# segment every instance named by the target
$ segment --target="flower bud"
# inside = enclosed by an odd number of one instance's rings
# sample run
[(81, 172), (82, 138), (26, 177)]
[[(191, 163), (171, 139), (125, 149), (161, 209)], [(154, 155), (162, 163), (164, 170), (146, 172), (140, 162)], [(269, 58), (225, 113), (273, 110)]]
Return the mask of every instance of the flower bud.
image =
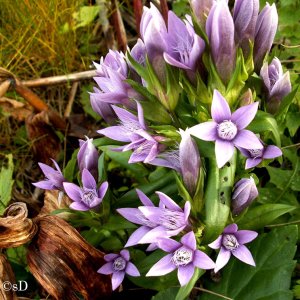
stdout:
[(212, 55), (213, 60), (215, 64), (220, 77), (225, 84), (228, 83), (235, 67), (236, 51), (234, 39), (234, 25), (232, 17), (227, 4), (225, 0), (223, 0), (215, 3), (210, 12), (206, 24), (206, 32), (209, 39)]
[(235, 30), (235, 36), (236, 44), (240, 45), (243, 50), (244, 57), (247, 57), (249, 53), (249, 40), (254, 41), (255, 27), (259, 10), (259, 0), (252, 0), (248, 1), (240, 0), (236, 0), (235, 2), (233, 15)]
[(167, 45), (166, 38), (167, 30), (165, 22), (161, 14), (157, 8), (151, 3), (150, 8), (144, 7), (144, 11), (142, 17), (140, 25), (140, 33), (145, 45), (148, 57), (151, 63), (159, 78), (163, 78), (164, 69), (165, 65), (163, 57), (163, 53), (167, 50)]
[(96, 178), (98, 177), (98, 152), (94, 145), (93, 144), (93, 139), (86, 138), (88, 139), (86, 141), (82, 140), (79, 140), (80, 146), (80, 148), (77, 157), (78, 164), (80, 172), (81, 172), (85, 169), (89, 170), (95, 179)]
[(205, 29), (205, 23), (208, 16), (210, 10), (213, 5), (214, 1), (215, 0), (190, 0), (190, 3), (192, 10), (196, 17), (203, 29), (204, 27)]
[(276, 113), (282, 99), (291, 92), (291, 85), (289, 72), (283, 73), (282, 66), (279, 59), (275, 57), (269, 66), (266, 62), (261, 69), (260, 74), (261, 78), (262, 78), (267, 96), (267, 111), (271, 113)]
[(199, 153), (198, 148), (195, 142), (187, 131), (180, 130), (181, 140), (179, 147), (179, 157), (180, 167), (184, 183), (191, 196), (193, 196), (196, 190), (199, 173), (200, 165), (200, 157)]
[(254, 103), (253, 95), (251, 90), (249, 87), (246, 92), (243, 93), (239, 100), (239, 105), (240, 107), (252, 104), (253, 103)]
[(258, 17), (255, 30), (254, 49), (254, 58), (255, 70), (257, 71), (261, 68), (264, 58), (269, 52), (271, 48), (276, 32), (278, 24), (278, 17), (277, 10), (275, 4), (273, 4), (270, 6), (268, 2), (260, 13)]
[(249, 178), (244, 178), (240, 180), (236, 183), (234, 187), (234, 191), (232, 197), (232, 211), (233, 215), (237, 215), (241, 213), (244, 209), (248, 207), (258, 195), (258, 191), (256, 187), (254, 179), (251, 177)]

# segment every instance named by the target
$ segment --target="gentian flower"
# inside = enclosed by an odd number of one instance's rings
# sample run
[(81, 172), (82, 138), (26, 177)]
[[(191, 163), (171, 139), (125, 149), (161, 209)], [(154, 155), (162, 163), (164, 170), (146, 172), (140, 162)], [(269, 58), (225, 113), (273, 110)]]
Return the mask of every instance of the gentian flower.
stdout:
[(163, 54), (167, 48), (167, 40), (166, 38), (167, 30), (165, 22), (161, 14), (157, 8), (150, 2), (150, 8), (144, 7), (144, 9), (140, 24), (140, 29), (141, 37), (145, 45), (147, 55), (150, 61), (152, 66), (156, 72), (159, 78), (163, 79), (164, 75), (164, 65)]
[(258, 102), (241, 107), (231, 114), (230, 108), (227, 102), (217, 90), (214, 90), (213, 99), (211, 109), (211, 114), (214, 121), (211, 121), (199, 124), (189, 129), (190, 134), (200, 139), (207, 141), (216, 141), (215, 146), (215, 151), (218, 167), (220, 168), (225, 165), (226, 162), (230, 160), (234, 152), (234, 146), (246, 149), (262, 149), (263, 147), (261, 143), (254, 133), (248, 130), (244, 129), (254, 118), (258, 108)]
[(147, 132), (147, 128), (144, 119), (142, 106), (137, 102), (138, 117), (124, 109), (114, 106), (112, 106), (122, 125), (113, 126), (97, 131), (100, 134), (102, 134), (112, 139), (123, 142), (130, 142), (129, 144), (115, 149), (116, 150), (124, 151), (133, 150), (133, 152), (129, 160), (129, 163), (133, 163), (142, 161), (147, 163), (154, 159), (157, 155), (164, 147), (164, 145), (158, 143), (157, 138), (154, 137)]
[(278, 15), (275, 3), (270, 6), (267, 2), (266, 5), (260, 13), (257, 20), (255, 32), (254, 47), (254, 58), (255, 70), (258, 71), (261, 67), (266, 54), (268, 54), (271, 48), (277, 30), (278, 22)]
[(132, 87), (125, 81), (128, 77), (128, 67), (123, 53), (111, 50), (110, 50), (105, 58), (101, 57), (100, 64), (94, 63), (96, 69), (97, 75), (94, 79), (98, 85), (100, 89), (94, 87), (94, 93), (91, 93), (90, 99), (92, 108), (105, 119), (109, 120), (113, 117), (112, 112), (109, 107), (110, 103), (121, 104), (129, 108), (135, 109), (135, 102), (131, 99), (139, 99), (140, 95), (132, 89)]
[(181, 172), (184, 183), (191, 195), (193, 196), (196, 190), (199, 175), (200, 165), (201, 164), (199, 151), (197, 146), (195, 142), (190, 135), (188, 130), (184, 131), (180, 129), (181, 141), (179, 147), (179, 159)]
[(263, 159), (272, 159), (278, 157), (282, 155), (282, 151), (277, 147), (273, 145), (266, 145), (261, 149), (247, 149), (239, 148), (239, 149), (243, 156), (247, 157), (245, 169), (253, 168), (254, 167), (261, 163)]
[[(141, 225), (138, 229), (133, 232), (129, 238), (125, 246), (125, 247), (129, 247), (135, 245), (139, 243), (142, 237), (154, 228), (157, 227), (157, 224), (152, 222), (145, 217), (141, 211), (137, 208), (120, 208), (116, 211), (129, 221), (135, 224)], [(145, 207), (154, 207), (154, 205), (150, 199), (141, 191), (137, 189), (136, 190), (140, 200)], [(154, 244), (153, 247), (155, 247)]]
[(232, 255), (245, 263), (250, 265), (255, 266), (255, 262), (254, 261), (251, 253), (248, 249), (244, 244), (249, 243), (257, 237), (257, 232), (248, 230), (238, 230), (238, 225), (234, 224), (226, 226), (223, 232), (215, 241), (208, 245), (210, 247), (213, 249), (220, 249), (216, 262), (216, 266), (214, 270), (215, 274), (217, 272), (227, 264), (231, 256)]
[(171, 11), (169, 11), (168, 16), (168, 32), (166, 37), (168, 46), (166, 52), (164, 52), (164, 58), (169, 64), (179, 68), (187, 70), (187, 74), (191, 80), (194, 76), (200, 62), (200, 58), (204, 50), (205, 46), (204, 42), (195, 32), (191, 24), (188, 22), (185, 23)]
[(234, 187), (234, 191), (232, 197), (232, 203), (231, 201), (232, 211), (233, 215), (237, 215), (241, 213), (244, 209), (248, 207), (258, 195), (258, 191), (254, 180), (251, 176), (250, 178), (244, 178), (240, 180), (236, 183)]
[(235, 33), (235, 40), (238, 45), (240, 45), (243, 50), (245, 59), (249, 55), (249, 39), (252, 43), (254, 41), (255, 27), (258, 16), (259, 10), (259, 0), (252, 0), (248, 1), (240, 0), (236, 0), (234, 6), (233, 17), (234, 21)]
[(234, 23), (228, 5), (225, 0), (222, 0), (215, 3), (209, 13), (208, 18), (206, 24), (206, 31), (210, 44), (212, 57), (219, 75), (223, 82), (226, 84), (228, 83), (235, 67), (236, 53), (235, 43), (234, 38)]
[(108, 254), (104, 256), (104, 258), (107, 263), (102, 266), (97, 272), (101, 274), (106, 274), (104, 275), (112, 274), (112, 290), (114, 290), (119, 287), (123, 280), (125, 276), (125, 274), (127, 274), (134, 277), (140, 276), (140, 274), (138, 270), (135, 265), (131, 262), (129, 261), (130, 259), (130, 255), (128, 250), (122, 250), (121, 249), (120, 254)]
[(98, 175), (98, 152), (96, 148), (93, 144), (93, 139), (88, 139), (90, 138), (86, 137), (86, 141), (83, 140), (79, 140), (80, 147), (77, 156), (77, 160), (80, 172), (82, 172), (84, 168), (85, 169), (89, 170), (93, 177), (97, 179)]
[(134, 232), (127, 242), (126, 246), (131, 246), (138, 243), (144, 244), (145, 243), (156, 243), (158, 238), (162, 236), (168, 236), (166, 237), (175, 236), (185, 229), (190, 226), (188, 219), (190, 212), (191, 206), (189, 202), (186, 202), (183, 210), (169, 197), (163, 193), (159, 192), (156, 192), (160, 200), (159, 207), (155, 207), (149, 198), (146, 197), (142, 192), (137, 190), (140, 199), (145, 206), (141, 206), (137, 208), (121, 208), (116, 210), (125, 218), (134, 223), (142, 225), (139, 229)]
[(186, 234), (182, 237), (180, 242), (170, 239), (162, 238), (158, 240), (158, 244), (161, 249), (169, 253), (157, 262), (149, 271), (145, 276), (161, 276), (171, 272), (176, 269), (178, 269), (178, 279), (182, 287), (187, 284), (193, 276), (195, 268), (208, 269), (212, 269), (215, 267), (215, 263), (210, 259), (208, 255), (201, 251), (197, 249), (195, 236), (192, 231)]
[(63, 175), (60, 168), (56, 162), (54, 161), (56, 160), (51, 159), (55, 167), (55, 169), (45, 164), (39, 162), (39, 166), (46, 177), (45, 180), (34, 183), (31, 183), (35, 186), (42, 189), (49, 190), (58, 190), (63, 191), (64, 187), (63, 186), (63, 182), (67, 181), (66, 180)]
[(105, 195), (108, 188), (108, 183), (106, 182), (102, 183), (99, 189), (97, 189), (97, 185), (95, 180), (91, 173), (85, 168), (82, 172), (82, 188), (72, 183), (64, 182), (63, 186), (64, 186), (65, 191), (70, 198), (74, 201), (69, 207), (75, 210), (86, 211), (98, 207), (102, 201)]
[(205, 25), (207, 17), (209, 14), (209, 12), (215, 1), (216, 0), (190, 0), (190, 2), (192, 10), (200, 24), (201, 24), (202, 28), (205, 28)]
[(291, 87), (290, 76), (289, 72), (283, 73), (282, 66), (279, 59), (276, 56), (272, 61), (269, 67), (266, 61), (260, 71), (260, 75), (263, 81), (267, 96), (267, 100), (266, 102), (267, 106), (267, 110), (272, 113), (276, 112), (279, 106), (282, 99), (291, 92)]

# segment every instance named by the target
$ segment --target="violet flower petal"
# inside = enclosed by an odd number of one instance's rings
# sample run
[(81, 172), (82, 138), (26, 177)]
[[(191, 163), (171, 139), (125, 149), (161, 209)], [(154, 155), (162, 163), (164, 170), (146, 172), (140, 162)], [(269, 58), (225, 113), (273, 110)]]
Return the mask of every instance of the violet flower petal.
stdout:
[(183, 286), (187, 284), (193, 276), (195, 267), (193, 267), (195, 266), (191, 263), (184, 266), (179, 266), (178, 269), (178, 279), (181, 286)]
[(118, 257), (119, 257), (119, 254), (109, 253), (110, 254), (106, 254), (104, 257), (105, 261), (109, 262), (112, 261)]
[(129, 275), (135, 277), (140, 276), (140, 273), (134, 264), (130, 262), (128, 262), (126, 267), (125, 272)]
[(238, 231), (238, 227), (237, 224), (233, 223), (234, 224), (231, 224), (225, 227), (223, 231), (224, 234), (228, 234), (235, 233)]
[(225, 141), (218, 139), (220, 140), (216, 140), (215, 145), (215, 153), (217, 161), (217, 164), (219, 168), (223, 167), (231, 158), (232, 157), (234, 152), (234, 148), (233, 144), (229, 141)]
[(208, 121), (210, 122), (205, 122), (194, 126), (189, 129), (188, 130), (189, 133), (194, 136), (200, 139), (207, 141), (215, 141), (217, 138), (217, 123), (213, 121)]
[(176, 269), (176, 267), (174, 263), (172, 263), (172, 254), (168, 254), (161, 259), (155, 264), (153, 265), (146, 275), (147, 276), (161, 276), (171, 272)]
[(113, 273), (114, 271), (112, 267), (112, 263), (110, 262), (109, 262), (105, 264), (96, 272), (98, 273), (108, 275)]
[(193, 231), (190, 231), (181, 238), (181, 243), (192, 250), (195, 251), (197, 246), (196, 245), (196, 241), (195, 236)]
[(214, 269), (216, 265), (215, 264), (209, 256), (203, 252), (199, 250), (196, 250), (194, 253), (194, 257), (193, 264), (197, 267), (203, 269)]
[(88, 207), (84, 204), (81, 202), (73, 202), (69, 207), (75, 210), (82, 211), (86, 211), (90, 210), (90, 207)]
[(239, 130), (243, 129), (249, 125), (252, 120), (253, 120), (257, 112), (258, 108), (258, 102), (256, 102), (249, 105), (243, 106), (238, 109), (233, 113), (231, 117), (231, 121), (233, 121)]
[(158, 195), (161, 202), (161, 203), (165, 205), (168, 209), (176, 211), (180, 211), (181, 212), (182, 210), (178, 204), (168, 196), (165, 194), (161, 192), (157, 191), (156, 194)]
[(211, 107), (211, 112), (213, 120), (219, 123), (223, 122), (225, 120), (230, 120), (231, 118), (231, 113), (230, 108), (225, 98), (221, 95), (219, 91), (215, 89), (214, 91), (212, 104)]
[(81, 202), (82, 197), (81, 196), (82, 193), (81, 188), (76, 185), (72, 183), (66, 182), (63, 183), (64, 189), (67, 194), (72, 200), (77, 202)]
[(37, 182), (35, 183), (31, 183), (35, 186), (42, 189), (49, 190), (57, 189), (52, 182), (53, 181), (48, 180), (44, 180), (42, 181)]
[(126, 219), (131, 222), (137, 224), (144, 225), (143, 219), (144, 219), (142, 214), (140, 210), (136, 208), (120, 208), (116, 211)]
[(282, 155), (282, 151), (277, 147), (273, 145), (268, 145), (270, 146), (267, 146), (263, 154), (263, 158), (268, 159), (272, 159), (278, 157)]
[(97, 185), (96, 186), (96, 182), (94, 178), (90, 172), (89, 170), (85, 169), (82, 172), (82, 183), (85, 188), (92, 189), (96, 189)]
[(97, 131), (97, 133), (108, 137), (111, 139), (123, 142), (130, 142), (131, 140), (128, 134), (122, 127), (123, 126), (111, 126)]
[(234, 251), (232, 251), (232, 254), (237, 258), (247, 264), (254, 266), (256, 266), (255, 262), (254, 261), (253, 257), (251, 253), (246, 246), (242, 245), (238, 245), (240, 246)]
[(125, 247), (128, 247), (133, 246), (139, 244), (141, 240), (151, 229), (151, 227), (143, 226), (141, 226), (131, 234), (126, 244), (125, 243)]
[(112, 276), (112, 290), (114, 290), (119, 287), (122, 282), (123, 281), (125, 276), (125, 272), (121, 271), (117, 272), (114, 272)]
[(254, 231), (248, 230), (240, 230), (236, 232), (235, 235), (240, 245), (241, 244), (245, 244), (250, 242), (255, 239), (258, 235), (258, 233)]
[(103, 182), (100, 187), (98, 191), (98, 197), (101, 199), (103, 199), (107, 191), (108, 187), (108, 182), (106, 181), (107, 182)]
[(154, 204), (152, 202), (141, 190), (137, 189), (136, 190), (136, 191), (140, 200), (144, 206), (150, 206), (154, 207)]
[(247, 169), (252, 168), (258, 165), (262, 160), (262, 158), (249, 158), (246, 160), (246, 164), (245, 169)]
[(214, 249), (218, 249), (220, 248), (222, 244), (221, 245), (222, 241), (222, 235), (220, 235), (216, 240), (209, 244), (207, 245), (211, 248)]
[(217, 272), (225, 266), (228, 262), (231, 256), (231, 252), (222, 247), (221, 248), (216, 261), (216, 266), (214, 270), (215, 274)]
[(244, 129), (243, 129), (239, 131), (233, 141), (233, 143), (235, 146), (247, 149), (262, 149), (263, 147), (263, 146), (257, 136), (252, 132), (248, 130)]
[(173, 252), (179, 248), (180, 248), (181, 245), (182, 244), (172, 239), (166, 238), (159, 238), (157, 241), (158, 247), (164, 251), (167, 252)]

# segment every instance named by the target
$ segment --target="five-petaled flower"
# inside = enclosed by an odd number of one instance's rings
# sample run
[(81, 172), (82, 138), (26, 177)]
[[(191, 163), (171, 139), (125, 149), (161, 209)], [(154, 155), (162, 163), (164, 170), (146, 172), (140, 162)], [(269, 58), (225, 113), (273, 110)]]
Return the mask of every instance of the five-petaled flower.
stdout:
[(138, 270), (134, 264), (129, 261), (130, 259), (130, 255), (128, 250), (122, 250), (121, 249), (120, 254), (108, 254), (104, 256), (104, 258), (107, 263), (102, 266), (97, 272), (101, 274), (106, 274), (104, 275), (112, 274), (112, 290), (114, 290), (118, 287), (119, 287), (123, 280), (125, 276), (125, 273), (131, 276), (135, 277), (140, 276), (140, 274)]
[(128, 111), (124, 109), (120, 108), (116, 106), (112, 106), (121, 123), (121, 124), (117, 126), (113, 126), (102, 129), (97, 132), (106, 136), (112, 139), (123, 142), (130, 142), (129, 144), (115, 149), (113, 150), (118, 150), (123, 151), (134, 150), (129, 160), (129, 163), (134, 163), (142, 161), (148, 163), (156, 157), (164, 145), (158, 143), (156, 139), (151, 135), (147, 131), (147, 127), (145, 123), (142, 106), (137, 102), (138, 116), (136, 116)]
[(250, 265), (255, 266), (255, 263), (251, 253), (248, 249), (244, 244), (248, 243), (255, 239), (258, 235), (255, 231), (245, 230), (238, 230), (238, 226), (235, 224), (231, 224), (226, 227), (221, 235), (213, 242), (208, 245), (210, 247), (214, 249), (220, 249), (216, 262), (216, 266), (214, 270), (215, 274), (217, 272), (227, 264), (232, 254), (237, 258), (245, 263)]
[(37, 187), (42, 189), (49, 190), (59, 190), (63, 191), (64, 187), (63, 186), (63, 182), (67, 181), (66, 180), (63, 175), (60, 168), (56, 162), (54, 161), (56, 160), (51, 159), (56, 169), (56, 170), (53, 168), (45, 164), (39, 162), (39, 166), (46, 177), (45, 180), (40, 181), (32, 184)]
[(180, 242), (170, 239), (162, 238), (158, 240), (158, 246), (163, 250), (170, 253), (157, 262), (149, 271), (145, 276), (161, 276), (171, 272), (176, 269), (178, 269), (178, 279), (182, 287), (187, 284), (193, 276), (195, 268), (196, 267), (203, 269), (211, 269), (215, 268), (215, 263), (210, 259), (208, 255), (201, 251), (196, 249), (196, 241), (194, 233), (190, 231), (182, 237)]
[(83, 169), (82, 174), (82, 188), (72, 183), (64, 182), (64, 188), (67, 194), (74, 202), (69, 207), (75, 210), (86, 211), (95, 208), (100, 205), (105, 195), (108, 188), (108, 183), (106, 182), (102, 183), (99, 189), (97, 189), (97, 185), (95, 180), (91, 173), (87, 169)]
[(224, 166), (226, 162), (230, 160), (234, 152), (234, 146), (246, 149), (261, 149), (264, 147), (254, 133), (245, 129), (254, 118), (258, 108), (258, 102), (257, 102), (241, 107), (231, 114), (230, 108), (227, 102), (221, 94), (215, 89), (211, 109), (211, 113), (213, 120), (196, 125), (189, 129), (189, 133), (200, 139), (207, 141), (216, 141), (215, 146), (215, 151), (218, 167), (220, 168)]
[[(155, 207), (149, 198), (139, 190), (137, 190), (140, 199), (144, 205), (137, 208), (121, 208), (117, 210), (122, 216), (133, 223), (143, 225), (133, 233), (127, 242), (126, 247), (134, 245), (139, 243), (143, 244), (152, 243), (156, 243), (158, 238), (164, 236), (168, 237), (177, 235), (183, 230), (190, 226), (188, 218), (189, 216), (191, 207), (190, 202), (187, 201), (183, 209), (168, 196), (161, 192), (156, 192), (160, 200), (159, 207)], [(153, 250), (153, 246), (152, 244), (149, 250)]]
[(245, 169), (253, 168), (254, 167), (261, 163), (263, 159), (273, 159), (282, 155), (282, 151), (276, 146), (272, 145), (266, 145), (261, 149), (247, 149), (239, 148), (239, 149), (243, 156), (244, 156), (248, 159), (246, 159), (246, 164)]

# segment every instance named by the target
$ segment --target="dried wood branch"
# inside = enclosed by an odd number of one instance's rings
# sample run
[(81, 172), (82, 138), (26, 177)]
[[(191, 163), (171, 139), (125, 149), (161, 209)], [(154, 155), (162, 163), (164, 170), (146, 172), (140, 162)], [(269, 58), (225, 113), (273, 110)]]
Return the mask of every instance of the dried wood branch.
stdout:
[(0, 255), (0, 299), (3, 300), (18, 300), (18, 296), (17, 298), (15, 291), (11, 289), (8, 290), (10, 284), (14, 284), (15, 282), (15, 277), (11, 266), (5, 255), (1, 254)]

